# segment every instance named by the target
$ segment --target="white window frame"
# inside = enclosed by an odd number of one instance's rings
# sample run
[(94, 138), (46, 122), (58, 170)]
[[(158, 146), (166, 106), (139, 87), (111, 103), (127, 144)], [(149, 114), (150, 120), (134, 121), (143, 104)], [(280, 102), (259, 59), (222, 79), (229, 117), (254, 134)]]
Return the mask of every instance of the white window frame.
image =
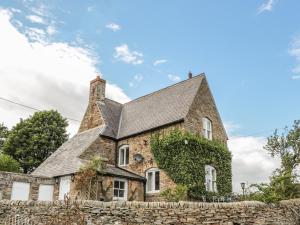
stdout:
[(212, 135), (213, 131), (212, 126), (212, 122), (209, 118), (205, 117), (203, 119), (202, 117), (203, 129), (203, 136), (208, 139), (211, 140), (212, 140)]
[[(123, 145), (119, 148), (118, 153), (118, 165), (121, 166), (127, 166), (129, 163), (129, 145)], [(124, 151), (123, 158), (121, 152), (121, 151)], [(128, 154), (128, 161), (125, 159), (127, 159), (126, 155)], [(121, 163), (122, 161), (122, 157), (123, 159), (123, 163)]]
[[(127, 201), (128, 189), (128, 180), (126, 179), (119, 178), (115, 178), (113, 182), (113, 200), (116, 201)], [(115, 196), (114, 191), (116, 190), (114, 189), (123, 190), (124, 190), (124, 197)], [(115, 185), (115, 181), (122, 182), (124, 182), (124, 189), (116, 188)]]
[[(65, 194), (69, 194), (70, 192), (71, 180), (71, 176), (62, 176), (64, 177), (60, 177), (59, 190), (59, 200), (64, 200), (64, 198)], [(65, 181), (67, 185), (66, 187), (67, 191), (67, 193), (64, 189), (63, 191), (63, 187), (62, 185)]]
[(11, 200), (18, 200), (27, 201), (29, 200), (30, 192), (30, 183), (26, 182), (13, 182), (11, 193)]
[[(149, 193), (156, 193), (160, 192), (161, 185), (160, 180), (161, 173), (159, 169), (157, 168), (152, 168), (146, 171), (146, 177), (147, 181), (146, 186), (146, 192)], [(156, 175), (155, 177), (156, 172), (159, 172), (159, 188), (157, 191), (155, 188), (155, 181)], [(149, 176), (150, 172), (152, 175), (151, 190), (149, 190), (148, 185)]]
[(54, 185), (50, 184), (40, 184), (39, 187), (38, 197), (38, 201), (53, 201), (53, 195), (54, 189)]
[(205, 183), (206, 191), (213, 192), (217, 192), (217, 172), (215, 168), (210, 165), (205, 165)]

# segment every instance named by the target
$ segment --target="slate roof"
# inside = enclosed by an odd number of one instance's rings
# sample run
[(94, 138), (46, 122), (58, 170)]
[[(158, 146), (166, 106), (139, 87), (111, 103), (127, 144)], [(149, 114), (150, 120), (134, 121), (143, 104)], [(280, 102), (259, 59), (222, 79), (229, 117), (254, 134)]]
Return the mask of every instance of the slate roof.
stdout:
[[(104, 126), (100, 126), (80, 133), (71, 138), (66, 142), (44, 161), (31, 175), (37, 176), (50, 177), (56, 177), (66, 175), (73, 174), (79, 171), (80, 167), (86, 162), (86, 160), (80, 159), (79, 156), (97, 139), (104, 130)], [(108, 164), (106, 169), (103, 172), (110, 175), (125, 177), (136, 179), (143, 180), (144, 178), (131, 172), (125, 170)]]

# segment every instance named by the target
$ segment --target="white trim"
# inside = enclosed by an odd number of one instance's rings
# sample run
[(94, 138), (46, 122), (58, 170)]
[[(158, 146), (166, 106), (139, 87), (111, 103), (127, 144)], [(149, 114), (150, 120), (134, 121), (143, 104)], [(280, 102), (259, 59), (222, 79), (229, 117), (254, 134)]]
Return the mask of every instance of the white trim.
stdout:
[(208, 139), (211, 140), (212, 140), (212, 132), (213, 134), (212, 122), (209, 118), (205, 117), (203, 117), (202, 120), (203, 132), (203, 136)]
[[(156, 193), (160, 192), (160, 170), (157, 168), (152, 168), (146, 171), (146, 177), (147, 181), (146, 186), (146, 192), (149, 193)], [(156, 172), (159, 172), (159, 190), (155, 190), (155, 176)], [(152, 182), (151, 186), (153, 190), (149, 191), (148, 188), (148, 179), (149, 173), (152, 173)]]
[(217, 192), (217, 176), (216, 169), (213, 167), (209, 165), (205, 165), (205, 183), (206, 191), (215, 192)]
[[(127, 201), (128, 189), (128, 180), (126, 179), (119, 178), (115, 178), (113, 181), (113, 200), (116, 201)], [(115, 197), (114, 195), (115, 185), (115, 181), (124, 182), (124, 197), (117, 197), (119, 196)], [(117, 189), (120, 190), (120, 188)]]
[[(129, 156), (128, 158), (128, 162), (126, 162), (126, 158), (127, 152), (128, 150), (128, 156), (129, 154), (129, 150), (130, 152), (129, 145), (123, 145), (119, 147), (118, 152), (118, 166), (127, 166), (129, 163)], [(125, 163), (121, 164), (121, 156), (120, 152), (123, 151), (124, 151), (124, 155), (123, 158), (124, 162)]]

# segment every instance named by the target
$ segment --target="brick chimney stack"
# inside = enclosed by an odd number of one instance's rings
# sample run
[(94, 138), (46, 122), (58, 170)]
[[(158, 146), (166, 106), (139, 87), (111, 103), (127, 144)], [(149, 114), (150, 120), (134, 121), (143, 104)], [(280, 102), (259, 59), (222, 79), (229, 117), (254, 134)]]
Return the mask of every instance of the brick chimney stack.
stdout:
[(188, 79), (191, 79), (193, 76), (192, 72), (190, 71), (188, 74)]
[(90, 89), (89, 102), (92, 103), (96, 102), (97, 101), (103, 101), (105, 99), (105, 95), (106, 81), (99, 77), (101, 76), (97, 75), (97, 77), (93, 80), (90, 83)]

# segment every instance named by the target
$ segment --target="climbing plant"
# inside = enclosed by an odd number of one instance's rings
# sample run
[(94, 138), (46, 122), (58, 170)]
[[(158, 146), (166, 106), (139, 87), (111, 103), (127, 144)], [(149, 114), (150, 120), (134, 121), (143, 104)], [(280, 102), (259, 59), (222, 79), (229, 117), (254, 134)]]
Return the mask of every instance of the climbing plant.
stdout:
[(231, 157), (231, 154), (226, 145), (214, 140), (211, 141), (199, 136), (178, 130), (175, 130), (166, 135), (154, 134), (151, 139), (151, 149), (159, 168), (164, 170), (176, 184), (185, 185), (188, 189), (188, 197), (194, 199), (201, 199), (203, 195), (208, 194), (205, 189), (205, 165), (211, 165), (216, 169), (217, 175), (217, 189), (219, 195), (226, 195), (231, 193), (232, 189)]

